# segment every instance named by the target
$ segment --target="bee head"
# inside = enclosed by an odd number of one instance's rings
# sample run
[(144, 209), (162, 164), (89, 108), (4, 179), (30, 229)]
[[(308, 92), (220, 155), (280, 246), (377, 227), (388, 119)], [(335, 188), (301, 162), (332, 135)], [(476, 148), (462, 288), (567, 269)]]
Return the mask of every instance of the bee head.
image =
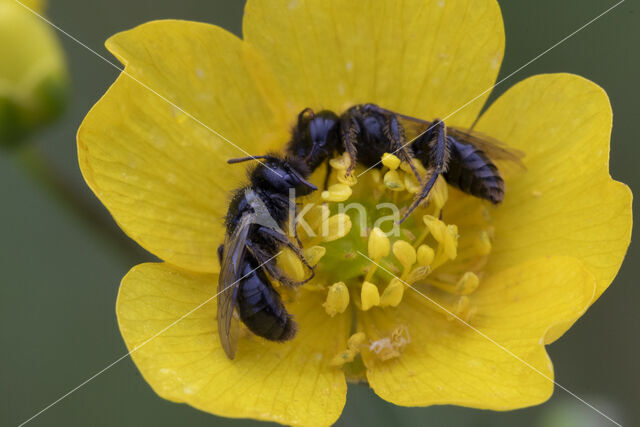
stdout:
[(298, 117), (298, 121), (293, 133), (294, 136), (290, 148), (297, 156), (304, 159), (308, 166), (313, 170), (317, 167), (333, 153), (337, 149), (339, 139), (338, 130), (339, 117), (333, 112), (326, 110), (315, 113), (309, 107), (300, 113)]
[(271, 154), (263, 156), (254, 156), (229, 160), (228, 163), (232, 164), (252, 160), (264, 160), (253, 169), (249, 171), (249, 178), (253, 186), (259, 188), (288, 196), (291, 189), (295, 190), (296, 197), (309, 194), (318, 188), (305, 178), (310, 175), (310, 170), (304, 161), (299, 159), (293, 158), (284, 159), (276, 155)]

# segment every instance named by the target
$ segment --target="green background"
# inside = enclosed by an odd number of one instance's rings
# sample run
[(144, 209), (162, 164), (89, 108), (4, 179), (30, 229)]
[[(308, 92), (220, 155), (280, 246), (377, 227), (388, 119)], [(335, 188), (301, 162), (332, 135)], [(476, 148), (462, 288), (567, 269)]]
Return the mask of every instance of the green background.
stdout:
[[(133, 257), (56, 202), (22, 170), (13, 155), (0, 153), (0, 425), (17, 425), (126, 353), (113, 313), (119, 280), (136, 261), (153, 259), (140, 250)], [(563, 338), (547, 348), (555, 365), (556, 380), (618, 421), (630, 425), (639, 422), (640, 346), (638, 342), (640, 289), (638, 283), (637, 246), (632, 245), (621, 271), (609, 290)], [(640, 25), (637, 4), (630, 0), (498, 86), (491, 99), (528, 75), (552, 72), (572, 72), (586, 77), (604, 87), (612, 100), (614, 115), (611, 160), (611, 176), (634, 187), (640, 178), (638, 137), (640, 57)], [(159, 398), (148, 386), (128, 357), (32, 421), (31, 426), (94, 425), (98, 426), (259, 425), (254, 421), (221, 419)], [(377, 398), (366, 386), (351, 386), (340, 425), (466, 425), (581, 426), (609, 424), (605, 419), (558, 387), (550, 401), (538, 407), (503, 413), (453, 407), (397, 408)], [(112, 34), (152, 19), (180, 18), (211, 22), (240, 34), (243, 1), (114, 0), (101, 2), (57, 0), (50, 2), (48, 17), (57, 25), (108, 58), (113, 59), (103, 47), (104, 40)], [(76, 190), (108, 216), (85, 185), (77, 166), (75, 133), (84, 115), (119, 74), (115, 69), (67, 37), (60, 35), (71, 68), (72, 98), (67, 112), (58, 122), (33, 137), (35, 143), (47, 155)], [(501, 1), (507, 36), (506, 52), (501, 78), (513, 71), (614, 4), (610, 1), (589, 0), (553, 1)]]

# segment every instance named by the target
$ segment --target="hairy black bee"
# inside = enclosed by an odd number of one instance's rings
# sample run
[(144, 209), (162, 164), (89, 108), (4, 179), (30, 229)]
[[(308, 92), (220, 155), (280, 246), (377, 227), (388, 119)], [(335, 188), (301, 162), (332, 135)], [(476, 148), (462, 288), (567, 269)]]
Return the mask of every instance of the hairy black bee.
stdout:
[[(490, 201), (496, 205), (504, 199), (504, 181), (493, 160), (505, 160), (520, 163), (521, 154), (503, 147), (501, 143), (476, 132), (448, 127), (440, 120), (428, 121), (393, 112), (373, 104), (360, 104), (350, 108), (341, 115), (325, 110), (316, 114), (309, 107), (299, 114), (298, 121), (292, 132), (293, 136), (287, 148), (288, 153), (304, 160), (311, 172), (336, 153), (348, 153), (351, 163), (346, 173), (350, 174), (357, 163), (367, 167), (381, 167), (380, 159), (384, 153), (393, 153), (410, 165), (422, 189), (399, 222), (404, 221), (415, 208), (427, 197), (438, 177), (442, 175), (448, 183), (471, 195)], [(428, 179), (424, 184), (411, 159), (418, 159), (428, 172)], [(405, 133), (407, 129), (420, 136), (408, 142)], [(327, 178), (330, 170), (328, 165)]]
[[(218, 331), (223, 349), (229, 358), (233, 359), (236, 353), (238, 325), (233, 311), (237, 309), (239, 319), (255, 334), (274, 341), (284, 341), (292, 338), (296, 332), (296, 324), (284, 306), (278, 293), (273, 287), (267, 275), (288, 286), (297, 286), (313, 278), (313, 269), (306, 261), (299, 246), (295, 245), (283, 230), (286, 226), (291, 208), (289, 194), (290, 189), (295, 190), (295, 195), (305, 195), (318, 189), (307, 180), (309, 170), (305, 163), (295, 158), (283, 158), (273, 155), (231, 159), (228, 163), (237, 163), (255, 159), (264, 160), (249, 172), (250, 185), (236, 191), (230, 203), (225, 222), (227, 231), (225, 241), (217, 250), (221, 267), (218, 285), (218, 308), (217, 315)], [(291, 248), (311, 273), (303, 282), (292, 281), (276, 267), (275, 256), (285, 247)]]

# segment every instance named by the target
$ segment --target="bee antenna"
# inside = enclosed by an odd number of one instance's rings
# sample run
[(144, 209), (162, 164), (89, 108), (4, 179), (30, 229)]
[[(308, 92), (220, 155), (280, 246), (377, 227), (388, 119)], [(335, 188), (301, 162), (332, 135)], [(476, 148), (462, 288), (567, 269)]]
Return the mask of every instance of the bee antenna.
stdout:
[(262, 155), (258, 156), (248, 156), (246, 157), (229, 159), (227, 162), (229, 164), (233, 164), (240, 163), (253, 160), (258, 160), (262, 159), (267, 160), (273, 160), (274, 158), (273, 156), (265, 155)]

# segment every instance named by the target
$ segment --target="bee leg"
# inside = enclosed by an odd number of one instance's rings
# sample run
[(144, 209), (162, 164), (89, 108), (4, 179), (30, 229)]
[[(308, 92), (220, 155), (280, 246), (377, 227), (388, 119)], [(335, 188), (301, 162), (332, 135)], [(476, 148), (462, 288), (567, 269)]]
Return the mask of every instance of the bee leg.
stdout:
[(327, 159), (326, 164), (326, 173), (323, 186), (323, 190), (327, 190), (330, 177), (332, 171), (332, 167), (330, 163), (329, 159)]
[(222, 264), (222, 261), (224, 249), (224, 244), (220, 244), (217, 250), (218, 260), (219, 258), (219, 263)]
[(340, 137), (345, 150), (348, 154), (350, 159), (350, 164), (346, 171), (345, 176), (349, 176), (353, 169), (355, 168), (357, 159), (357, 150), (356, 145), (357, 139), (360, 133), (360, 126), (356, 116), (356, 112), (347, 111), (340, 120)]
[(435, 119), (433, 127), (433, 135), (432, 140), (428, 142), (429, 146), (430, 156), (429, 154), (430, 163), (429, 167), (433, 170), (429, 179), (420, 192), (415, 198), (407, 211), (399, 222), (402, 223), (411, 213), (428, 195), (436, 181), (438, 176), (446, 172), (448, 160), (448, 150), (446, 135), (446, 130), (444, 122)]
[(419, 173), (413, 162), (414, 156), (408, 142), (406, 140), (404, 129), (398, 120), (396, 115), (392, 113), (384, 113), (380, 112), (384, 118), (384, 124), (383, 131), (390, 144), (391, 152), (395, 154), (398, 153), (398, 157), (409, 165), (419, 184), (422, 184), (422, 178)]

